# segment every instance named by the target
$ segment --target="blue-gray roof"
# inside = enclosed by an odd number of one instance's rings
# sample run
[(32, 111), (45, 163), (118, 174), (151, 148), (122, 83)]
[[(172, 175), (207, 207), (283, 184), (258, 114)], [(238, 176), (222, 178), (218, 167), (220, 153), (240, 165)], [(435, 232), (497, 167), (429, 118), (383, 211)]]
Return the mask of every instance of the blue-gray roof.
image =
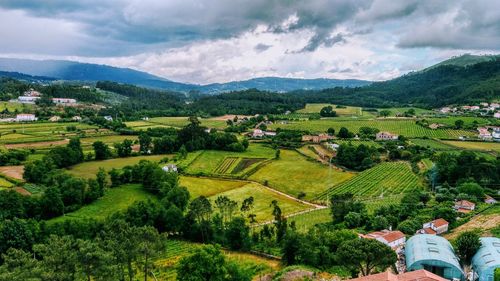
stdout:
[(472, 260), (472, 264), (474, 269), (479, 277), (479, 281), (493, 281), (494, 276), (494, 272), (496, 268), (500, 268), (500, 239), (493, 237), (484, 237), (480, 239), (481, 243), (481, 247), (474, 256)]
[(464, 279), (464, 274), (458, 260), (450, 243), (444, 238), (439, 236), (427, 234), (421, 234), (411, 237), (407, 242), (405, 248), (406, 263), (408, 270), (415, 270), (422, 269), (427, 266), (432, 266), (445, 268), (443, 277), (449, 279), (455, 278)]

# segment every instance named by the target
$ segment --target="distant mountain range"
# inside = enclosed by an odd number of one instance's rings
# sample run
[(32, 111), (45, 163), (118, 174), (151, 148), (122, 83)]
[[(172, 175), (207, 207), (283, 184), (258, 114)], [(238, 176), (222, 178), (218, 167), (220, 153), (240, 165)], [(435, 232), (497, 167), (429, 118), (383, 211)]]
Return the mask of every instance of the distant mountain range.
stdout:
[(0, 58), (0, 76), (8, 76), (11, 72), (13, 78), (22, 79), (19, 74), (26, 74), (26, 80), (31, 80), (29, 76), (35, 76), (44, 77), (50, 80), (61, 80), (95, 82), (104, 80), (136, 85), (146, 87), (162, 89), (181, 92), (198, 91), (202, 93), (211, 94), (222, 92), (236, 91), (249, 89), (253, 88), (261, 90), (281, 92), (285, 92), (297, 90), (318, 90), (327, 88), (342, 87), (358, 87), (370, 84), (372, 82), (352, 79), (344, 80), (319, 78), (321, 79), (302, 79), (270, 77), (258, 78), (242, 81), (237, 81), (225, 83), (217, 83), (205, 85), (199, 85), (176, 82), (147, 73), (126, 68), (121, 68), (104, 65), (57, 60), (35, 60), (4, 58)]

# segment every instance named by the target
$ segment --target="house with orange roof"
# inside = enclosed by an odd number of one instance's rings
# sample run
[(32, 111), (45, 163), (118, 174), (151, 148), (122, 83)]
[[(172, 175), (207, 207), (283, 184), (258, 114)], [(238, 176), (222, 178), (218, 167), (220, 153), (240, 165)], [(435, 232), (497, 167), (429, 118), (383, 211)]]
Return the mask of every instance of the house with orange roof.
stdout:
[(394, 249), (396, 249), (404, 245), (406, 241), (406, 238), (404, 234), (400, 231), (382, 230), (383, 231), (372, 232), (365, 235), (360, 235), (360, 237), (367, 239), (374, 239)]
[(417, 234), (427, 234), (438, 235), (447, 232), (449, 227), (449, 223), (445, 220), (441, 218), (428, 222), (423, 224), (423, 228), (417, 231)]
[(474, 210), (475, 209), (475, 205), (474, 203), (467, 200), (460, 200), (455, 202), (454, 208), (457, 212), (464, 213), (468, 213)]

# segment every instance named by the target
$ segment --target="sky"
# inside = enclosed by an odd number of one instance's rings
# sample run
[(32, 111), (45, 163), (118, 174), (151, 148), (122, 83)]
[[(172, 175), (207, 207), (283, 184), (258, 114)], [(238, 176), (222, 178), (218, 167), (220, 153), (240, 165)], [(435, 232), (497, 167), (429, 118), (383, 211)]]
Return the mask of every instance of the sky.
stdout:
[(426, 67), (450, 57), (466, 53), (477, 54), (496, 54), (500, 52), (500, 1), (494, 0), (246, 0), (0, 0), (0, 57), (44, 59), (62, 59), (105, 64), (145, 71), (174, 81), (205, 84), (271, 76), (302, 78), (324, 78), (376, 80), (386, 80)]

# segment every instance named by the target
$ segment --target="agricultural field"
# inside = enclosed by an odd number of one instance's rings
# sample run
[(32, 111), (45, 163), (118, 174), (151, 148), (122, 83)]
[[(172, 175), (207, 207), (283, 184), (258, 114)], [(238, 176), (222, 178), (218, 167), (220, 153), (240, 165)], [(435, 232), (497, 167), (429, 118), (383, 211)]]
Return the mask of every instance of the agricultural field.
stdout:
[(297, 197), (300, 193), (305, 193), (305, 199), (310, 199), (314, 198), (332, 186), (338, 185), (354, 176), (351, 172), (342, 171), (336, 168), (332, 168), (317, 162), (308, 160), (297, 152), (289, 150), (281, 150), (280, 159), (272, 161), (261, 168), (248, 178), (262, 183), (267, 183), (271, 187), (283, 192)]
[[(246, 158), (256, 158), (260, 160), (274, 158), (275, 150), (267, 146), (259, 144), (251, 143), (245, 152), (218, 151), (212, 150), (207, 150), (202, 152), (200, 156), (196, 158), (192, 164), (187, 167), (186, 172), (190, 174), (203, 174), (207, 175), (212, 174), (219, 174), (223, 172), (230, 175), (233, 170), (239, 165), (237, 161), (241, 161)], [(233, 158), (237, 158), (237, 160), (231, 159)]]
[[(166, 239), (166, 251), (155, 261), (155, 265), (153, 271), (157, 280), (168, 281), (172, 281), (176, 280), (176, 265), (181, 258), (194, 252), (198, 248), (202, 246), (201, 244), (179, 240)], [(281, 268), (280, 262), (276, 260), (272, 260), (250, 254), (223, 250), (224, 254), (228, 260), (235, 262), (245, 270), (253, 273), (254, 275), (267, 273), (271, 271), (275, 271)], [(137, 277), (137, 279), (142, 281), (143, 277), (139, 271)]]
[(24, 112), (30, 112), (33, 108), (34, 106), (31, 104), (26, 104), (15, 102), (9, 102), (3, 101), (1, 102), (0, 103), (0, 111), (3, 111), (7, 109), (10, 112), (14, 112), (17, 110), (19, 113)]
[(91, 146), (94, 142), (99, 141), (101, 141), (107, 144), (112, 146), (114, 143), (121, 142), (126, 139), (133, 140), (131, 141), (135, 141), (139, 138), (138, 137), (133, 135), (108, 135), (104, 136), (97, 136), (80, 138), (81, 143), (83, 147), (87, 146)]
[(226, 191), (210, 197), (208, 198), (213, 202), (219, 196), (226, 196), (235, 201), (240, 205), (243, 200), (251, 196), (254, 196), (254, 202), (253, 209), (249, 212), (256, 215), (256, 221), (260, 223), (273, 220), (271, 203), (274, 199), (277, 201), (284, 215), (287, 215), (313, 208), (312, 206), (305, 204), (283, 195), (275, 192), (257, 183), (249, 182), (247, 184), (241, 187), (232, 189)]
[(15, 184), (8, 180), (2, 177), (0, 177), (0, 188), (9, 188), (14, 186)]
[(449, 145), (444, 142), (438, 140), (430, 139), (410, 139), (411, 143), (424, 147), (437, 150), (449, 150), (454, 149), (453, 147)]
[(362, 172), (348, 181), (332, 187), (315, 198), (318, 201), (327, 201), (329, 196), (333, 194), (338, 194), (350, 192), (357, 196), (368, 197), (396, 194), (400, 194), (420, 187), (419, 178), (413, 173), (409, 164), (404, 162), (385, 162)]
[(444, 141), (445, 144), (458, 148), (469, 150), (491, 151), (496, 152), (500, 152), (500, 143), (496, 142), (478, 142), (458, 141)]
[(296, 228), (299, 232), (305, 233), (317, 224), (332, 222), (332, 216), (329, 208), (323, 208), (325, 209), (320, 209), (309, 212), (295, 216), (293, 216), (287, 219), (289, 223), (295, 222)]
[(157, 200), (156, 196), (144, 190), (141, 185), (135, 184), (129, 184), (118, 187), (107, 189), (105, 195), (88, 205), (84, 206), (78, 210), (50, 220), (47, 222), (52, 223), (63, 222), (67, 220), (91, 218), (101, 220), (114, 213), (126, 210), (129, 206), (138, 201)]
[(498, 228), (500, 225), (500, 205), (496, 204), (498, 205), (491, 207), (484, 212), (472, 217), (469, 221), (461, 225), (454, 229), (450, 232), (444, 235), (445, 238), (450, 239), (456, 239), (459, 234), (464, 232), (473, 230), (479, 232), (483, 236), (490, 236), (495, 228)]
[(0, 166), (0, 174), (4, 176), (4, 177), (11, 178), (18, 181), (23, 181), (24, 166), (20, 165), (18, 166)]
[(117, 158), (99, 161), (94, 161), (84, 162), (73, 166), (67, 169), (70, 173), (78, 177), (87, 178), (94, 178), (100, 167), (104, 168), (106, 171), (110, 171), (111, 169), (115, 168), (119, 169), (129, 165), (134, 165), (138, 163), (142, 160), (147, 160), (151, 161), (158, 162), (166, 157), (170, 158), (174, 155), (148, 155), (144, 156), (140, 156), (121, 158)]
[(455, 126), (455, 121), (460, 120), (464, 121), (464, 125), (466, 126), (473, 125), (475, 121), (478, 125), (487, 125), (492, 123), (486, 118), (477, 117), (459, 116), (446, 116), (448, 117), (436, 118), (426, 118), (426, 120), (430, 123), (428, 124), (435, 123), (442, 124), (450, 126)]
[(196, 177), (180, 176), (180, 185), (185, 187), (189, 190), (191, 199), (196, 198), (200, 196), (210, 197), (230, 190), (242, 187), (249, 183), (246, 181), (242, 181), (221, 179), (200, 177)]
[(390, 112), (390, 115), (388, 116), (395, 116), (400, 115), (409, 110), (412, 109), (414, 110), (416, 115), (418, 116), (420, 115), (431, 114), (436, 113), (431, 110), (424, 109), (420, 108), (410, 107), (396, 107), (394, 108), (377, 108), (378, 112), (383, 111), (381, 110), (386, 110)]
[[(160, 126), (161, 127), (171, 127), (180, 128), (185, 126), (189, 124), (188, 117), (157, 117), (142, 121), (137, 121), (125, 122), (126, 125), (131, 128), (137, 130), (143, 130), (148, 128)], [(201, 118), (201, 125), (210, 128), (222, 129), (226, 127), (226, 121), (219, 118), (209, 118), (205, 119)]]
[(332, 106), (334, 111), (336, 111), (337, 115), (342, 116), (363, 115), (363, 113), (360, 107), (345, 106), (347, 107), (345, 108), (337, 108), (336, 105), (323, 103), (315, 103), (313, 104), (306, 104), (305, 108), (303, 109), (298, 110), (297, 113), (319, 113), (323, 107), (330, 106)]
[(460, 136), (476, 137), (476, 132), (463, 130), (443, 129), (434, 130), (417, 125), (414, 120), (408, 119), (395, 119), (359, 120), (349, 120), (341, 121), (334, 118), (329, 119), (314, 120), (300, 121), (292, 121), (282, 124), (279, 122), (269, 125), (268, 128), (274, 130), (278, 128), (298, 130), (307, 130), (318, 133), (325, 132), (329, 128), (334, 128), (337, 133), (341, 127), (345, 127), (350, 131), (357, 133), (361, 127), (370, 127), (379, 129), (381, 131), (386, 131), (412, 138), (418, 138), (426, 136), (431, 138), (448, 139), (456, 139)]
[(332, 142), (340, 145), (341, 144), (349, 144), (349, 143), (355, 146), (358, 146), (362, 144), (366, 146), (373, 146), (377, 148), (382, 147), (380, 142), (378, 142), (370, 140), (348, 140), (336, 139), (333, 141)]

